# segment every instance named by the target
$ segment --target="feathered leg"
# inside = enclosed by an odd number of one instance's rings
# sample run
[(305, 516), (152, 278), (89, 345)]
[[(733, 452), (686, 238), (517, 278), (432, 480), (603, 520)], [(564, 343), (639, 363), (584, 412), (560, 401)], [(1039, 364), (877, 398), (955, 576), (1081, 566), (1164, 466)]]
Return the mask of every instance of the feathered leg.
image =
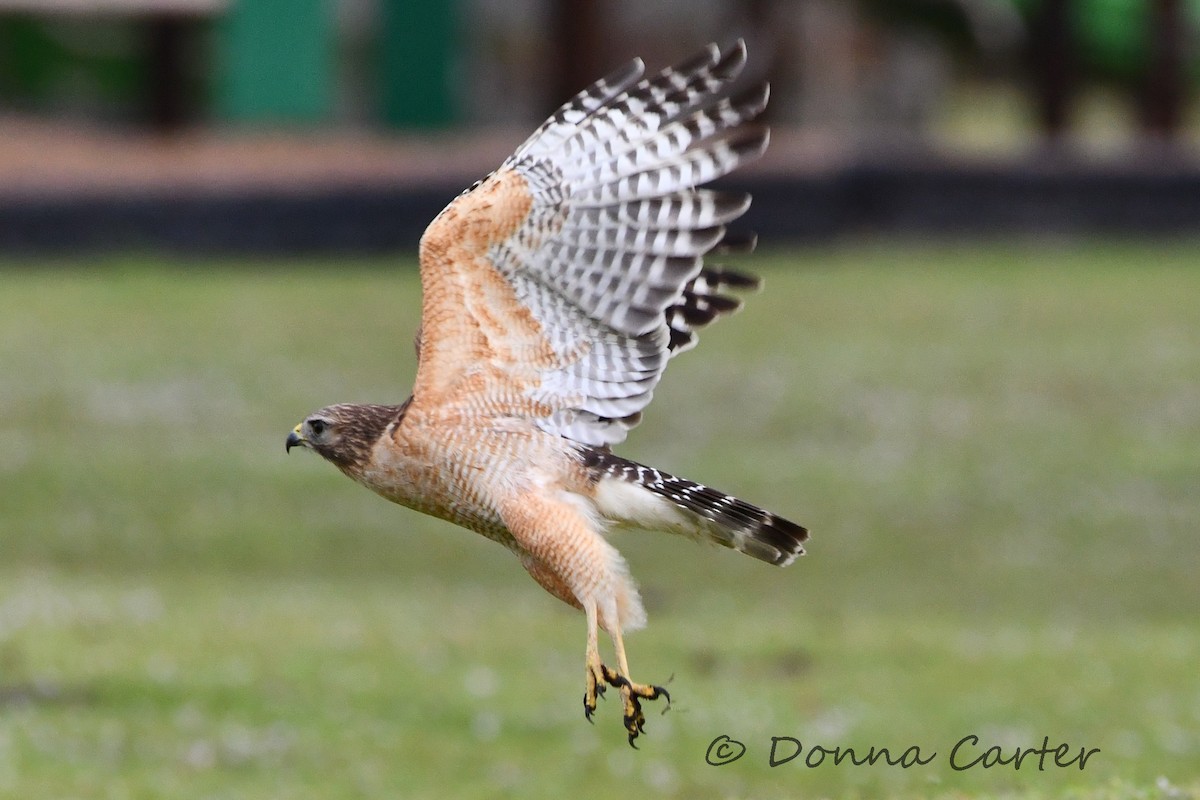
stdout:
[[(651, 700), (670, 696), (661, 687), (633, 683), (628, 677), (628, 664), (622, 637), (622, 619), (635, 626), (643, 621), (644, 613), (619, 555), (573, 508), (526, 493), (519, 500), (505, 507), (504, 516), (510, 530), (522, 549), (521, 562), (532, 577), (554, 596), (584, 611), (588, 628), (585, 661), (585, 716), (590, 720), (607, 685), (618, 688), (622, 694), (625, 726), (631, 746), (644, 729), (645, 719), (640, 706), (640, 699)], [(613, 639), (620, 670), (614, 670), (601, 662), (597, 632), (602, 626)]]

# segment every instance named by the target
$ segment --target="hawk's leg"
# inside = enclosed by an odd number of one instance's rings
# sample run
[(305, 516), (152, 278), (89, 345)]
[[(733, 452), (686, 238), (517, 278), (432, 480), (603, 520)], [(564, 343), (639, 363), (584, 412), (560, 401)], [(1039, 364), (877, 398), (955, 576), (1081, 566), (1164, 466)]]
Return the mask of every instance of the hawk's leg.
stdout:
[(601, 662), (598, 646), (598, 628), (595, 602), (584, 603), (588, 626), (588, 638), (586, 660), (586, 687), (584, 700), (585, 716), (590, 722), (596, 709), (598, 697), (604, 697), (606, 685), (619, 688), (623, 703), (624, 722), (631, 746), (639, 734), (644, 731), (645, 719), (640, 700), (654, 700), (661, 697), (666, 699), (669, 707), (670, 699), (668, 692), (663, 687), (633, 683), (628, 678), (628, 664), (619, 627), (614, 629), (613, 638), (621, 671), (614, 670)]
[(604, 696), (608, 674), (612, 671), (601, 663), (598, 647), (597, 618), (596, 604), (593, 600), (585, 605), (585, 611), (588, 627), (587, 649), (585, 661), (586, 675), (586, 686), (584, 700), (585, 716), (590, 723), (597, 706), (597, 698)]

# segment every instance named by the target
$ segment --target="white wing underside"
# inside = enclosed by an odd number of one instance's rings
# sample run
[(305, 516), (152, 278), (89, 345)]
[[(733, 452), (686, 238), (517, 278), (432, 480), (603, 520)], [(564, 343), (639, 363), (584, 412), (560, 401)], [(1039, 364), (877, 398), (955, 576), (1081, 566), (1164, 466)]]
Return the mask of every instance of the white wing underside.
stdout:
[(490, 261), (510, 283), (519, 302), (531, 312), (560, 361), (544, 371), (530, 396), (556, 410), (536, 422), (542, 429), (590, 446), (610, 445), (623, 440), (648, 403), (670, 357), (694, 343), (692, 330), (739, 304), (730, 298), (716, 296), (717, 288), (750, 284), (740, 275), (704, 269), (703, 256), (725, 240), (726, 225), (746, 211), (750, 197), (697, 188), (763, 153), (767, 143), (767, 129), (745, 125), (765, 107), (768, 89), (764, 84), (733, 100), (723, 94), (745, 64), (745, 47), (740, 42), (723, 52), (713, 44), (698, 58), (645, 80), (639, 59), (580, 93), (541, 126), (503, 165), (525, 178), (533, 205), (520, 229), (488, 251)]

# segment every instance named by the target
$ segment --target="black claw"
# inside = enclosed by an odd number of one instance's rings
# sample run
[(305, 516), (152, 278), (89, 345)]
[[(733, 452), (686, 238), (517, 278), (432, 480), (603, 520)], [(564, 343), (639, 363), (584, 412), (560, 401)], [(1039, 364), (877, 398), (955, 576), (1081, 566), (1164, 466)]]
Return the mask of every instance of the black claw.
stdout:
[(589, 690), (585, 692), (584, 701), (585, 717), (589, 722), (594, 724), (593, 715), (597, 707), (596, 698), (604, 699), (606, 688), (602, 681), (598, 680), (594, 672), (589, 672)]

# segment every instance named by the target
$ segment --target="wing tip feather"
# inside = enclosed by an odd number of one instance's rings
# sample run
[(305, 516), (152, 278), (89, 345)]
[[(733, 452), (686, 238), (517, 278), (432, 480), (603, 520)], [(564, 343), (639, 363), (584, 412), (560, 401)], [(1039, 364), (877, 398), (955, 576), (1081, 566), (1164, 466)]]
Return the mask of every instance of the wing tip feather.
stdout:
[[(738, 37), (731, 46), (725, 50), (713, 68), (713, 75), (725, 81), (732, 80), (740, 74), (748, 59), (748, 51), (743, 37)], [(720, 53), (720, 49), (714, 44), (709, 46), (717, 48)]]

